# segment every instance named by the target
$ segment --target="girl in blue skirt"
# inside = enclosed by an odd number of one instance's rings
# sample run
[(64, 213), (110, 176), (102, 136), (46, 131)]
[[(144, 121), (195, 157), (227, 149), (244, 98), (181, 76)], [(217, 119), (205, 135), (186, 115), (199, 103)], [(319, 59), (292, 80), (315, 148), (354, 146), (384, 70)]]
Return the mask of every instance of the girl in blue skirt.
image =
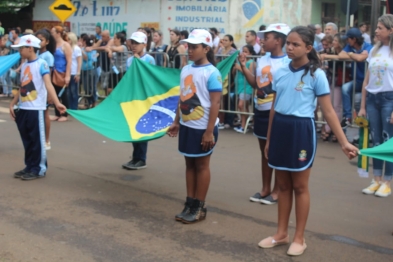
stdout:
[(189, 60), (195, 62), (184, 67), (181, 72), (180, 94), (179, 107), (174, 122), (168, 130), (169, 136), (174, 137), (179, 133), (179, 152), (185, 157), (186, 167), (186, 178), (187, 196), (185, 206), (182, 212), (174, 217), (176, 220), (188, 224), (197, 222), (205, 219), (207, 211), (205, 205), (205, 200), (210, 182), (210, 157), (212, 153), (218, 137), (218, 115), (222, 90), (221, 74), (214, 65), (214, 59), (213, 44), (211, 35), (208, 31), (201, 29), (196, 29), (191, 32), (188, 39), (180, 41), (188, 44), (188, 50)]
[(277, 181), (279, 189), (278, 216), (278, 228), (276, 234), (261, 241), (258, 245), (263, 248), (270, 248), (280, 245), (289, 243), (288, 224), (292, 207), (293, 195), (295, 195), (296, 221), (296, 230), (293, 240), (286, 254), (294, 256), (301, 255), (307, 247), (304, 238), (304, 232), (309, 211), (310, 201), (308, 182), (316, 150), (316, 135), (314, 119), (315, 102), (316, 98), (330, 127), (336, 135), (343, 151), (349, 159), (354, 158), (357, 154), (358, 149), (347, 141), (331, 103), (329, 85), (324, 73), (320, 68), (320, 62), (317, 54), (313, 47), (315, 33), (306, 27), (299, 26), (292, 29), (288, 35), (286, 43), (286, 49), (288, 56), (293, 61), (288, 65), (281, 67), (274, 75), (273, 92), (275, 92), (270, 116), (268, 134), (265, 153), (268, 157), (269, 166), (276, 170)]

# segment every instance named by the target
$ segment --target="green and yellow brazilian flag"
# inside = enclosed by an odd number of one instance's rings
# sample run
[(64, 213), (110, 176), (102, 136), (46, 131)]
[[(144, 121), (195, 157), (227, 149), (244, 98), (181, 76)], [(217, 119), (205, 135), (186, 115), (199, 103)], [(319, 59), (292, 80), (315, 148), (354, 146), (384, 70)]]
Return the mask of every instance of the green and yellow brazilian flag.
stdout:
[[(181, 70), (177, 69), (154, 66), (144, 62), (139, 59), (134, 59), (131, 66), (111, 94), (101, 103), (95, 108), (88, 110), (68, 110), (67, 112), (76, 119), (95, 131), (113, 140), (121, 142), (136, 142), (147, 141), (159, 138), (165, 135), (166, 131), (173, 121), (175, 117), (180, 91), (180, 74)], [(217, 66), (221, 74), (223, 79), (228, 75), (237, 56), (238, 51), (226, 59), (220, 62)]]

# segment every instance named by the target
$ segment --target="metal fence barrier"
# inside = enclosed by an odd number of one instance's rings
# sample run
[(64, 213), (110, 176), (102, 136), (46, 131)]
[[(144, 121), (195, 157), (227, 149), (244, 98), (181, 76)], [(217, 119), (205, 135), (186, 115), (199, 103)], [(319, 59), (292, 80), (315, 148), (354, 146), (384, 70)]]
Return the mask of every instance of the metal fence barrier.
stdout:
[[(87, 107), (89, 98), (94, 96), (94, 100), (106, 98), (114, 87), (119, 83), (127, 68), (127, 60), (132, 56), (132, 52), (113, 53), (113, 57), (110, 59), (105, 51), (99, 51), (93, 64), (95, 69), (82, 71), (79, 84), (79, 104), (83, 107)], [(242, 88), (238, 86), (236, 79), (241, 76), (238, 70), (233, 69), (223, 80), (223, 93), (220, 110), (220, 122), (229, 124), (234, 127), (233, 119), (236, 117), (247, 116), (244, 132), (245, 134), (254, 114), (253, 112), (255, 104), (254, 98), (255, 90), (251, 93), (247, 93), (247, 80), (244, 79)], [(352, 101), (351, 112), (358, 112), (360, 105), (360, 93), (356, 93), (356, 69), (357, 63), (350, 60), (324, 60), (322, 69), (326, 72), (329, 81), (331, 93), (331, 99), (333, 106), (335, 103), (335, 97), (340, 86), (336, 86), (338, 76), (336, 74), (338, 63), (342, 63), (342, 75), (341, 86), (348, 82), (348, 71), (354, 65), (352, 79), (353, 84), (352, 93)], [(180, 69), (185, 65), (191, 63), (187, 54), (178, 54), (171, 58), (164, 52), (146, 52), (150, 55), (153, 56), (158, 66), (169, 67), (173, 68), (176, 64)], [(3, 91), (11, 89), (18, 89), (20, 85), (20, 75), (16, 71), (20, 64), (17, 64), (5, 74), (0, 77), (0, 87)], [(239, 110), (239, 96), (242, 94), (246, 98), (251, 97), (247, 100), (243, 110)], [(316, 116), (321, 115), (321, 119), (316, 119), (315, 123), (326, 125), (321, 109), (317, 108)], [(215, 55), (217, 63), (229, 57), (229, 55)], [(256, 67), (258, 59), (262, 56), (248, 56), (247, 59), (253, 59)], [(339, 119), (341, 119), (341, 112), (335, 108)], [(243, 93), (238, 93), (241, 88)], [(365, 69), (367, 72), (367, 65)]]

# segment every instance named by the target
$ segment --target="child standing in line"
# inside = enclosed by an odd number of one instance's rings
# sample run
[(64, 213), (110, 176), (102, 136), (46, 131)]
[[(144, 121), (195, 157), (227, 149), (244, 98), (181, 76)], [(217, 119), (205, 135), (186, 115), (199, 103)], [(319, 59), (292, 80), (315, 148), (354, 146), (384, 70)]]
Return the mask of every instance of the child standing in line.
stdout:
[[(56, 48), (56, 44), (55, 40), (48, 29), (42, 29), (38, 31), (37, 31), (35, 35), (41, 42), (40, 43), (39, 58), (40, 58), (46, 61), (49, 67), (51, 73), (52, 70), (54, 65), (54, 58), (53, 54), (54, 54)], [(51, 149), (50, 138), (50, 121), (49, 110), (47, 109), (45, 111), (45, 126), (46, 140), (45, 147), (46, 151)], [(50, 106), (48, 105), (52, 103), (49, 101), (47, 108)]]
[(295, 194), (296, 223), (296, 230), (293, 240), (286, 254), (293, 256), (301, 255), (307, 247), (304, 238), (304, 233), (310, 205), (310, 196), (308, 186), (308, 182), (316, 151), (316, 133), (314, 119), (315, 101), (318, 97), (318, 102), (328, 123), (337, 137), (343, 151), (349, 159), (354, 158), (359, 150), (347, 141), (331, 103), (329, 85), (325, 74), (320, 68), (321, 63), (313, 46), (314, 38), (314, 32), (305, 26), (299, 26), (292, 29), (288, 35), (286, 42), (286, 48), (288, 56), (293, 61), (288, 65), (281, 67), (274, 75), (273, 89), (274, 93), (273, 102), (274, 106), (270, 112), (270, 120), (265, 152), (268, 157), (269, 166), (275, 169), (279, 189), (278, 216), (278, 228), (276, 234), (261, 241), (258, 245), (263, 248), (269, 248), (289, 243), (288, 226), (293, 200)]
[(273, 175), (273, 169), (268, 166), (268, 162), (264, 154), (266, 143), (267, 133), (269, 121), (269, 116), (273, 98), (272, 85), (275, 80), (272, 76), (280, 67), (290, 62), (287, 56), (282, 50), (286, 40), (286, 37), (290, 30), (289, 26), (282, 23), (268, 25), (266, 30), (258, 32), (258, 36), (263, 40), (263, 48), (266, 54), (258, 59), (255, 73), (246, 68), (246, 59), (244, 54), (239, 55), (239, 60), (244, 74), (248, 82), (255, 89), (254, 128), (254, 134), (258, 139), (261, 155), (262, 187), (261, 191), (256, 193), (250, 197), (250, 201), (269, 205), (276, 204), (278, 200), (278, 189), (276, 181), (271, 191), (271, 183)]
[(186, 224), (195, 223), (205, 219), (207, 211), (205, 205), (205, 201), (210, 182), (210, 158), (218, 138), (218, 114), (222, 89), (222, 85), (221, 74), (215, 66), (212, 37), (208, 31), (201, 29), (196, 29), (191, 32), (188, 39), (180, 41), (188, 44), (188, 49), (189, 59), (195, 63), (183, 67), (181, 74), (180, 92), (179, 109), (176, 114), (174, 122), (168, 130), (168, 135), (175, 138), (179, 132), (179, 152), (185, 156), (186, 168), (186, 180), (187, 196), (185, 206), (182, 212), (174, 217), (175, 219)]
[[(134, 58), (138, 58), (145, 62), (155, 65), (155, 59), (150, 55), (145, 53), (144, 50), (146, 46), (147, 40), (147, 36), (142, 32), (137, 31), (133, 33), (130, 38), (131, 42), (131, 49), (134, 55), (129, 58), (128, 59), (126, 64), (128, 69), (131, 65)], [(136, 170), (143, 169), (147, 167), (146, 163), (148, 142), (132, 143), (134, 148), (131, 161), (128, 162), (122, 165), (123, 168), (130, 170)]]
[[(237, 63), (233, 69), (233, 73), (238, 70), (236, 77), (237, 93), (239, 97), (238, 110), (244, 112), (249, 112), (249, 103), (252, 93), (252, 88), (250, 84), (246, 81), (241, 65)], [(245, 133), (245, 126), (248, 115), (241, 115), (241, 126), (233, 128), (235, 131), (241, 133)], [(252, 45), (245, 45), (242, 49), (244, 56), (255, 56), (256, 54)], [(245, 66), (250, 72), (255, 72), (255, 64), (253, 58), (247, 58)]]
[[(45, 146), (45, 129), (44, 112), (46, 109), (48, 95), (60, 113), (65, 113), (66, 107), (60, 103), (50, 79), (50, 73), (48, 64), (42, 59), (37, 57), (36, 53), (40, 47), (40, 40), (36, 37), (32, 35), (26, 35), (20, 38), (19, 45), (12, 45), (11, 47), (19, 51), (22, 59), (28, 60), (21, 66), (21, 87), (18, 95), (15, 96), (11, 103), (9, 108), (11, 116), (16, 122), (21, 136), (25, 151), (25, 163), (26, 167), (22, 170), (15, 173), (13, 177), (25, 180), (31, 180), (45, 177), (47, 168), (47, 162)], [(19, 110), (15, 114), (14, 107), (19, 99)]]

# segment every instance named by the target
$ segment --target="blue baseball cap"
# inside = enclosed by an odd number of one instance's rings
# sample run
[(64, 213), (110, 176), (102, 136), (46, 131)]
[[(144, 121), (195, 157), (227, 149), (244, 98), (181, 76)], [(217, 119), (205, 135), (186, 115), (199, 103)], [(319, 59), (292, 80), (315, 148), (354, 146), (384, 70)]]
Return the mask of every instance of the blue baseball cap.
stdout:
[(350, 28), (346, 34), (347, 37), (350, 38), (357, 38), (362, 36), (362, 35), (361, 31), (357, 28)]

